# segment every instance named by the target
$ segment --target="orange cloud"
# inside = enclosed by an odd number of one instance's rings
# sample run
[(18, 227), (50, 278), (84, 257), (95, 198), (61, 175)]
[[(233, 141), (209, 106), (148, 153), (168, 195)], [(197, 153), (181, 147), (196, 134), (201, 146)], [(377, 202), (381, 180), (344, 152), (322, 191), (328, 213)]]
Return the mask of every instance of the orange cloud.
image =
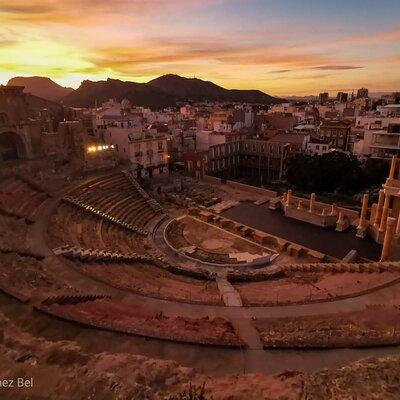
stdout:
[(348, 70), (361, 69), (365, 67), (361, 66), (345, 65), (344, 65), (325, 65), (321, 66), (317, 66), (312, 68), (312, 69), (321, 70)]
[(10, 4), (9, 0), (0, 0), (0, 14), (4, 21), (31, 24), (48, 24), (61, 23), (71, 25), (75, 25), (93, 23), (103, 23), (108, 24), (119, 20), (114, 17), (134, 20), (138, 20), (145, 15), (147, 15), (153, 11), (163, 11), (184, 5), (186, 6), (195, 5), (200, 2), (196, 0), (93, 0), (70, 0), (66, 1), (50, 0), (18, 0), (17, 4)]
[(391, 62), (400, 62), (400, 54), (395, 54), (397, 55), (393, 55), (388, 57), (387, 56), (385, 60)]

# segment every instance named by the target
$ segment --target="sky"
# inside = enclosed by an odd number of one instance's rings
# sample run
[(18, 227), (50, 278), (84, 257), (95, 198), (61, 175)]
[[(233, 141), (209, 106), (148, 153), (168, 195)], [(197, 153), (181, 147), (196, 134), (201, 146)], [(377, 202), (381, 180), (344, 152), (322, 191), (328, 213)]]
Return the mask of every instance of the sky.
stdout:
[(400, 91), (400, 0), (146, 0), (0, 0), (0, 83), (5, 84), (12, 76), (47, 76), (63, 86), (78, 87), (83, 79), (100, 80), (111, 78), (141, 82), (145, 82), (167, 73), (210, 80), (227, 88), (259, 89), (273, 95), (315, 95), (324, 90), (334, 95), (337, 91), (351, 91), (364, 86), (373, 91)]

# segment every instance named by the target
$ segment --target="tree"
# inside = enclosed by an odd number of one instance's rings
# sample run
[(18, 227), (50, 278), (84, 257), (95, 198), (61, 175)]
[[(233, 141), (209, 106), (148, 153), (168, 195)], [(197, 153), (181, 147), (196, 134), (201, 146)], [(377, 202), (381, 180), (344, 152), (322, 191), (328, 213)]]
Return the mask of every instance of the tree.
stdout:
[(379, 159), (369, 158), (365, 163), (363, 167), (364, 173), (365, 186), (381, 185), (385, 180), (389, 173), (390, 166), (390, 162), (383, 159)]
[(332, 193), (336, 191), (345, 194), (353, 194), (359, 191), (366, 184), (364, 171), (361, 164), (356, 157), (337, 151), (333, 151), (320, 156), (318, 155), (312, 156), (304, 154), (299, 154), (290, 158), (287, 167), (287, 180), (294, 186), (304, 191), (311, 192), (323, 192)]

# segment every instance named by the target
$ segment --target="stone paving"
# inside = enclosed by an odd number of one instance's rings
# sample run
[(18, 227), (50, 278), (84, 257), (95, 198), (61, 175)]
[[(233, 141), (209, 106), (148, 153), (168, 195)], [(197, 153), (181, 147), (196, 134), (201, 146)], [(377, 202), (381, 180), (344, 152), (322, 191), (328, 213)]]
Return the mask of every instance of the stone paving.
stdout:
[(350, 250), (355, 249), (360, 256), (375, 261), (379, 260), (381, 249), (381, 245), (377, 244), (371, 239), (363, 239), (357, 238), (355, 228), (351, 227), (345, 232), (337, 232), (332, 229), (320, 227), (286, 217), (280, 210), (273, 211), (268, 209), (268, 205), (264, 204), (260, 206), (250, 202), (243, 202), (238, 205), (220, 214), (223, 216), (243, 224), (265, 232), (299, 244), (334, 257), (342, 259)]

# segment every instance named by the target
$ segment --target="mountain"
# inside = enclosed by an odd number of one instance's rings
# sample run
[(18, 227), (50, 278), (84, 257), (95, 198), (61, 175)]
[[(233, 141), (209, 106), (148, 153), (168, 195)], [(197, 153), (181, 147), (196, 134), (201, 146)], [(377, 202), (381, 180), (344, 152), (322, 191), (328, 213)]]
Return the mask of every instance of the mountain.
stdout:
[(177, 101), (186, 100), (190, 99), (196, 101), (206, 100), (271, 104), (283, 102), (283, 100), (269, 95), (257, 90), (229, 90), (221, 87), (211, 82), (205, 81), (198, 79), (184, 78), (177, 75), (165, 75), (146, 83), (138, 83), (113, 79), (108, 79), (105, 81), (91, 81), (87, 80), (83, 81), (80, 87), (63, 98), (62, 101), (65, 105), (84, 107), (94, 107), (96, 100), (99, 105), (112, 98), (118, 101), (127, 98), (133, 105), (142, 106), (153, 108), (161, 108), (175, 105)]
[(161, 108), (175, 105), (176, 100), (174, 96), (167, 93), (153, 86), (143, 83), (127, 82), (114, 79), (108, 79), (105, 81), (98, 81), (96, 82), (87, 80), (83, 81), (79, 88), (66, 96), (62, 100), (64, 104), (72, 106), (83, 107), (94, 107), (96, 100), (99, 105), (112, 98), (118, 101), (127, 98), (134, 105), (152, 108)]
[(226, 89), (211, 82), (193, 78), (186, 78), (170, 74), (155, 79), (147, 83), (138, 83), (113, 79), (109, 79), (102, 81), (93, 81), (87, 80), (83, 81), (78, 89), (66, 88), (59, 85), (47, 77), (16, 77), (9, 80), (8, 85), (24, 86), (26, 92), (50, 101), (59, 101), (68, 106), (87, 107), (93, 107), (97, 101), (99, 105), (112, 98), (118, 101), (127, 98), (134, 105), (152, 108), (161, 108), (175, 105), (177, 101), (187, 100), (200, 101), (221, 101), (272, 104), (282, 102), (283, 100), (269, 95), (258, 90), (246, 90)]
[(203, 100), (241, 102), (270, 104), (282, 102), (282, 99), (276, 98), (258, 90), (248, 90), (226, 89), (211, 82), (195, 78), (186, 78), (172, 74), (166, 74), (147, 83), (154, 87), (156, 87), (174, 96), (180, 100), (190, 100), (199, 101)]
[(51, 78), (34, 76), (32, 77), (14, 77), (8, 81), (7, 85), (21, 86), (25, 86), (24, 92), (29, 93), (47, 100), (55, 101), (59, 100), (70, 93), (73, 92), (73, 88), (62, 87), (50, 79)]

